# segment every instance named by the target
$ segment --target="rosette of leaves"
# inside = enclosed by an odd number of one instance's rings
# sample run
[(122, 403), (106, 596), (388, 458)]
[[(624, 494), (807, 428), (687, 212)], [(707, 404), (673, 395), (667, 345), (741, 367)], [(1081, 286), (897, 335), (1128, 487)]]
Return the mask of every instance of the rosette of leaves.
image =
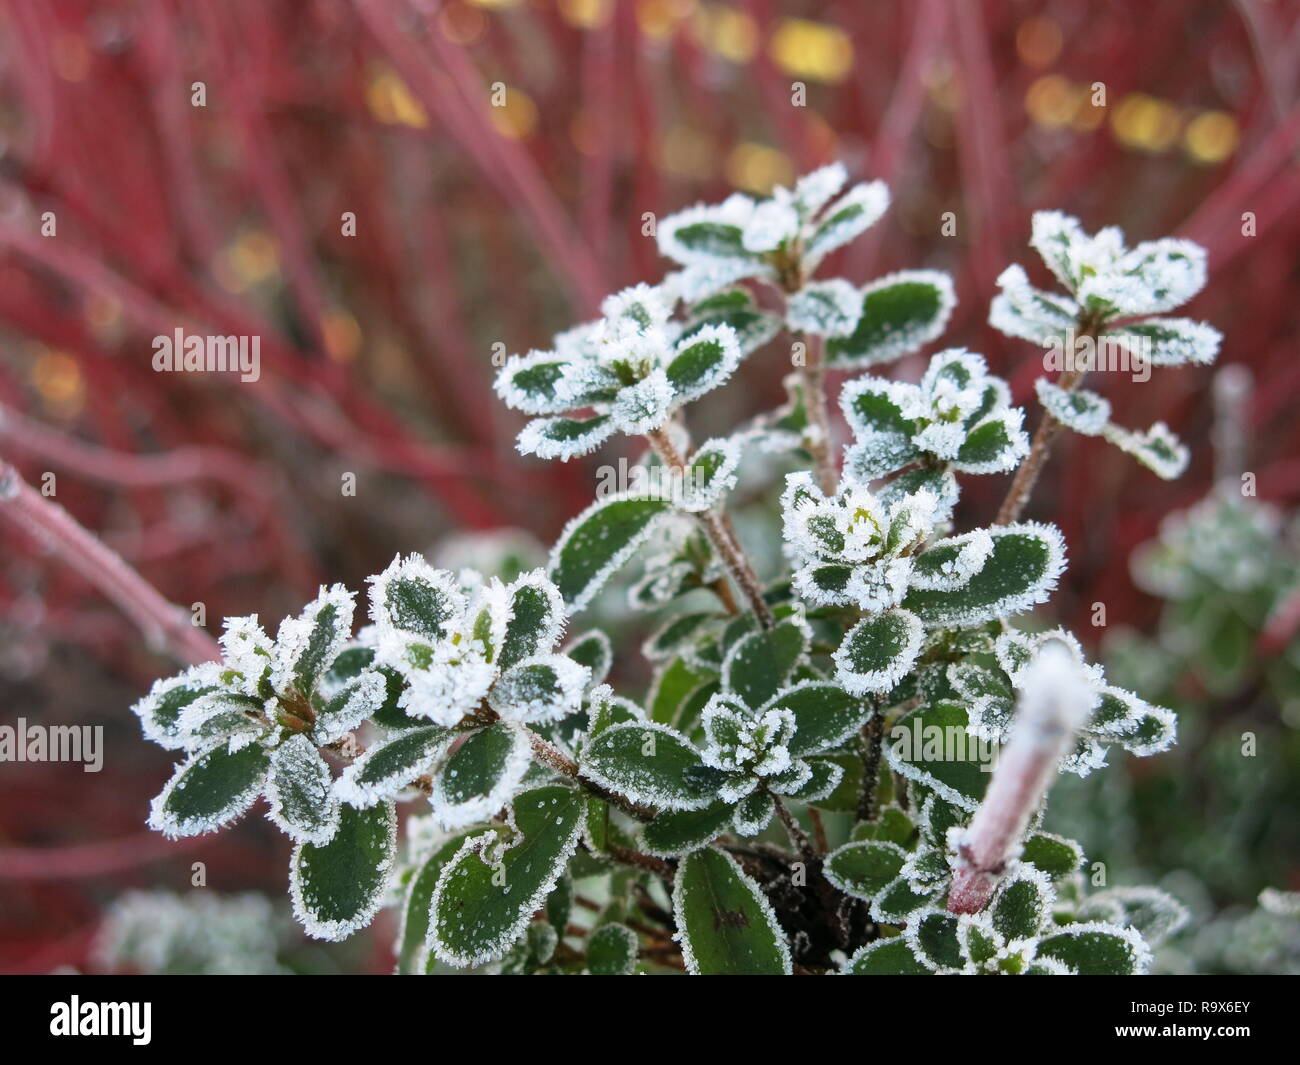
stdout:
[(1087, 664), (1078, 641), (1066, 630), (1056, 629), (1040, 633), (1029, 633), (1009, 628), (996, 640), (991, 654), (974, 654), (947, 666), (947, 682), (967, 713), (966, 730), (975, 738), (1001, 744), (1007, 737), (1026, 668), (1045, 643), (1057, 640), (1068, 648), (1079, 668), (1079, 675), (1092, 691), (1094, 706), (1089, 722), (1080, 730), (1074, 748), (1066, 755), (1060, 769), (1083, 777), (1106, 763), (1107, 747), (1114, 743), (1136, 756), (1149, 756), (1169, 749), (1176, 740), (1177, 722), (1173, 711), (1151, 704), (1134, 693), (1107, 683), (1102, 666)]
[(337, 584), (321, 593), (298, 617), (284, 620), (272, 642), (254, 617), (228, 619), (222, 639), (223, 663), (204, 664), (159, 684), (134, 708), (150, 738), (188, 755), (151, 807), (150, 825), (171, 837), (214, 830), (248, 810), (261, 794), (267, 796), (270, 818), (295, 841), (290, 880), (295, 914), (310, 934), (327, 939), (342, 938), (369, 922), (379, 907), (393, 857), (396, 820), (391, 802), (367, 810), (339, 800), (331, 767), (320, 749), (335, 746), (387, 701), (387, 680), (375, 670), (361, 670), (344, 684), (326, 688), (323, 679), (351, 635), (353, 596)]
[(675, 410), (722, 384), (736, 368), (744, 353), (737, 332), (730, 324), (715, 322), (698, 323), (689, 329), (672, 318), (676, 298), (670, 287), (639, 284), (607, 298), (602, 306), (603, 318), (557, 339), (555, 350), (511, 357), (496, 377), (497, 394), (511, 407), (536, 417), (519, 433), (518, 448), (522, 453), (566, 460), (589, 453), (615, 433), (640, 435), (663, 426)]
[(1011, 471), (1029, 452), (1029, 441), (1022, 428), (1023, 410), (1009, 405), (1010, 393), (1004, 381), (988, 374), (982, 356), (960, 349), (950, 349), (933, 356), (922, 380), (917, 385), (864, 376), (847, 383), (841, 392), (840, 404), (855, 439), (845, 452), (845, 476), (865, 483), (915, 463), (969, 473), (995, 473)]
[(848, 630), (834, 656), (839, 683), (854, 694), (885, 693), (899, 683), (917, 661), (927, 628), (975, 626), (1044, 601), (1064, 567), (1064, 548), (1056, 528), (1026, 522), (933, 539), (937, 498), (928, 487), (909, 494), (896, 493), (887, 505), (863, 485), (845, 481), (835, 497), (824, 497), (807, 473), (790, 475), (783, 501), (786, 543), (793, 569), (793, 588), (804, 601), (822, 606), (854, 607), (866, 615)]
[[(1222, 334), (1202, 321), (1163, 315), (1191, 299), (1206, 284), (1205, 250), (1191, 241), (1168, 238), (1125, 247), (1122, 231), (1112, 226), (1088, 236), (1076, 219), (1057, 211), (1035, 212), (1030, 243), (1066, 291), (1064, 295), (1032, 287), (1022, 266), (1010, 265), (998, 279), (1001, 292), (991, 303), (989, 323), (1007, 335), (1046, 345), (1060, 345), (1077, 336), (1089, 335), (1099, 351), (1111, 345), (1157, 366), (1213, 363), (1218, 353)], [(1108, 401), (1095, 393), (1077, 388), (1065, 389), (1039, 380), (1038, 392), (1045, 409), (1062, 423), (1085, 435), (1100, 435), (1165, 479), (1177, 478), (1187, 465), (1186, 449), (1162, 422), (1138, 432), (1111, 423)]]
[(942, 333), (956, 300), (951, 280), (940, 271), (904, 270), (857, 288), (842, 279), (810, 280), (827, 254), (856, 238), (879, 219), (889, 205), (889, 192), (882, 182), (861, 183), (842, 193), (849, 174), (838, 162), (803, 176), (792, 189), (777, 186), (770, 197), (761, 201), (736, 193), (721, 204), (696, 206), (663, 219), (656, 228), (661, 253), (683, 266), (672, 281), (686, 300), (712, 299), (715, 293), (741, 280), (764, 282), (789, 294), (784, 311), (784, 324), (790, 331), (827, 337), (826, 365), (839, 368), (861, 367), (900, 357), (919, 348)]
[(601, 640), (591, 647), (587, 663), (553, 649), (564, 626), (564, 607), (558, 591), (539, 569), (506, 584), (494, 579), (467, 594), (455, 576), (413, 556), (396, 560), (371, 582), (370, 610), (375, 626), (376, 662), (396, 672), (404, 683), (397, 705), (412, 721), (369, 749), (344, 771), (335, 788), (341, 797), (361, 809), (392, 800), (418, 783), (427, 794), (436, 820), (448, 830), (484, 820), (506, 805), (531, 765), (531, 728), (551, 725), (578, 712), (592, 679), (592, 665), (608, 660)]

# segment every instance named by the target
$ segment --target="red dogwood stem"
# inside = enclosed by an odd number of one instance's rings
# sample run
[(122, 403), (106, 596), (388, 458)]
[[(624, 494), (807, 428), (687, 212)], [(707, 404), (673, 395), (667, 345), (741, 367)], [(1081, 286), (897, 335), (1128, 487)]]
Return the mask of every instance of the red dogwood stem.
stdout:
[(180, 660), (193, 663), (220, 659), (219, 647), (213, 637), (191, 624), (187, 612), (168, 601), (112, 550), (72, 518), (64, 508), (39, 494), (8, 464), (0, 460), (0, 515), (21, 529), (100, 590), (131, 619), (154, 647), (165, 648)]
[(1032, 816), (1042, 800), (1076, 731), (1086, 720), (1093, 702), (1070, 652), (1061, 643), (1048, 643), (1026, 670), (1020, 703), (1009, 741), (1000, 756), (985, 797), (957, 847), (958, 863), (948, 901), (950, 913), (977, 913), (986, 905), (1007, 865), (1014, 856)]

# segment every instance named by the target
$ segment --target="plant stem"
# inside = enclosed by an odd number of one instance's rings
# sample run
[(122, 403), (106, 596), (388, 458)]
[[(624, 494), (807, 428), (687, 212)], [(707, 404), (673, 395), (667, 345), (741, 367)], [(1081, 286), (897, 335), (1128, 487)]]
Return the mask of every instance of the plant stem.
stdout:
[(814, 840), (818, 854), (825, 854), (829, 849), (828, 838), (820, 811), (814, 807), (808, 805), (807, 810), (813, 830)]
[(627, 848), (610, 842), (606, 847), (610, 856), (620, 863), (648, 871), (671, 883), (675, 875), (675, 869), (668, 861)]
[(829, 497), (836, 493), (839, 478), (832, 455), (830, 422), (825, 390), (824, 337), (812, 334), (803, 334), (808, 356), (800, 370), (805, 392), (804, 398), (809, 420), (804, 436), (804, 442), (812, 457), (816, 479), (822, 492)]
[(811, 867), (816, 868), (820, 862), (808, 836), (779, 798), (773, 796), (776, 811), (792, 843), (806, 863)]
[(1001, 754), (984, 799), (957, 846), (957, 864), (947, 906), (952, 913), (977, 913), (986, 905), (1009, 862), (1014, 858), (1020, 840), (1041, 801), (1078, 727), (1088, 719), (1091, 693), (1068, 650), (1058, 643), (1048, 643), (1025, 672), (1024, 689), (1009, 741)]
[(864, 744), (863, 760), (864, 764), (863, 788), (859, 803), (858, 820), (862, 822), (874, 821), (878, 814), (877, 805), (877, 797), (883, 740), (883, 712), (878, 706), (876, 712), (863, 728), (861, 734)]
[[(1029, 454), (1019, 467), (995, 519), (994, 525), (1008, 525), (1018, 520), (1030, 498), (1039, 476), (1049, 456), (1053, 443), (1063, 424), (1049, 412), (1044, 409), (1042, 419), (1035, 433)], [(1072, 393), (1080, 386), (1086, 374), (1086, 369), (1072, 368), (1063, 372), (1055, 384), (1067, 393)], [(1080, 332), (1075, 340), (1091, 337), (1094, 341), (1101, 324), (1091, 317), (1080, 323)]]
[(64, 508), (44, 497), (24, 481), (14, 467), (0, 460), (0, 514), (24, 531), (113, 601), (138, 627), (152, 647), (166, 650), (182, 661), (194, 664), (221, 658), (218, 643), (203, 630), (193, 625), (186, 610), (169, 602), (116, 553), (72, 518)]
[[(730, 531), (724, 516), (711, 509), (694, 515), (701, 524), (713, 547), (726, 566), (732, 578), (746, 599), (759, 622), (765, 628), (771, 628), (774, 623), (773, 615), (763, 596), (762, 584), (743, 550)], [(664, 429), (653, 429), (646, 434), (651, 447), (674, 474), (685, 476), (685, 462)]]
[(533, 753), (539, 762), (572, 779), (592, 795), (616, 806), (638, 820), (647, 821), (653, 817), (654, 811), (582, 778), (579, 774), (578, 764), (539, 734), (529, 728), (528, 734)]

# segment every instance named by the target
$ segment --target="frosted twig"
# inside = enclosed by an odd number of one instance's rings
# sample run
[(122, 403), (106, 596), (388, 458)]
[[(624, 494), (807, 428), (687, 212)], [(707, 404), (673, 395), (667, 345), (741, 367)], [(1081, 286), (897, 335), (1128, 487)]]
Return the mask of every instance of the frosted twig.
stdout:
[[(725, 520), (717, 511), (710, 509), (698, 514), (697, 518), (715, 550), (726, 566), (733, 579), (746, 598), (757, 619), (764, 628), (771, 628), (775, 620), (764, 597), (761, 582), (740, 545), (731, 533)], [(656, 428), (645, 435), (657, 455), (675, 475), (684, 475), (685, 462), (665, 430)]]
[(835, 495), (838, 483), (838, 475), (832, 454), (830, 422), (825, 390), (824, 337), (805, 333), (804, 339), (807, 350), (805, 364), (800, 368), (805, 394), (804, 399), (809, 421), (809, 425), (804, 437), (804, 443), (813, 458), (815, 475), (821, 491), (828, 496)]
[(195, 664), (220, 658), (218, 643), (203, 630), (191, 624), (188, 613), (165, 599), (117, 554), (72, 518), (63, 507), (44, 497), (25, 482), (14, 467), (0, 460), (0, 514), (26, 533), (111, 599), (135, 623), (151, 646), (169, 651), (179, 660)]
[(1086, 722), (1093, 699), (1068, 648), (1056, 641), (1047, 643), (1026, 671), (1020, 703), (1010, 737), (994, 771), (984, 800), (957, 843), (957, 865), (947, 907), (953, 913), (978, 913), (987, 903), (1008, 863), (1015, 857), (1020, 841), (1077, 729)]

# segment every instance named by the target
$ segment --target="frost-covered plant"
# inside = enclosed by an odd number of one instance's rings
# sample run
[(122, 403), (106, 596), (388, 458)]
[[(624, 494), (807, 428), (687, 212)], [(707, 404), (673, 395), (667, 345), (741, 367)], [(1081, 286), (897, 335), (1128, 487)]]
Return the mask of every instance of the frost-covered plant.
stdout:
[[(657, 239), (680, 271), (609, 296), (599, 319), (558, 335), (550, 349), (509, 359), (496, 381), (502, 399), (530, 416), (519, 449), (549, 459), (582, 456), (616, 433), (642, 438), (673, 490), (605, 494), (568, 523), (543, 569), (501, 579), (400, 557), (370, 581), (370, 625), (352, 635), (352, 595), (336, 585), (269, 639), (253, 618), (228, 621), (223, 660), (159, 683), (136, 707), (149, 737), (188, 756), (155, 803), (153, 825), (177, 836), (213, 829), (244, 812), (265, 792), (273, 819), (296, 841), (290, 876), (296, 915), (313, 936), (341, 939), (369, 922), (391, 889), (401, 912), (397, 970), (480, 967), (508, 973), (623, 973), (680, 968), (696, 973), (1137, 973), (1146, 967), (1151, 942), (1180, 921), (1178, 904), (1153, 888), (1137, 898), (1080, 894), (1081, 847), (1042, 830), (1043, 797), (1059, 770), (1083, 775), (1104, 765), (1109, 746), (1148, 756), (1173, 744), (1174, 715), (1110, 684), (1069, 633), (1021, 628), (1014, 620), (1048, 599), (1066, 565), (1064, 541), (1054, 526), (1018, 520), (1058, 418), (1077, 426), (1078, 373), (1039, 389), (1049, 409), (1031, 446), (1008, 388), (977, 354), (956, 347), (933, 355), (919, 382), (859, 376), (839, 394), (852, 439), (838, 462), (824, 381), (827, 369), (862, 370), (917, 351), (942, 333), (955, 300), (950, 279), (934, 271), (904, 271), (862, 286), (814, 275), (830, 254), (877, 220), (889, 204), (879, 181), (843, 190), (848, 174), (836, 164), (760, 201), (738, 195), (661, 220)], [(1038, 215), (1033, 239), (1071, 295), (1035, 294), (1014, 267), (1004, 277), (993, 320), (1037, 342), (1066, 327), (1159, 334), (1168, 360), (1213, 357), (1170, 338), (1208, 339), (1175, 319), (1127, 319), (1163, 312), (1193, 294), (1204, 274), (1200, 250), (1179, 241), (1123, 249), (1114, 230), (1089, 238), (1061, 215)], [(693, 445), (685, 411), (783, 331), (794, 355), (787, 404), (724, 436)], [(632, 608), (668, 613), (641, 647), (657, 672), (644, 700), (608, 684), (615, 648), (598, 629), (559, 645), (568, 618), (587, 609), (634, 557), (643, 571), (628, 592)], [(778, 505), (787, 572), (759, 574), (732, 523), (730, 505), (743, 459), (772, 454), (812, 467), (767, 488)], [(1003, 474), (1020, 470), (996, 525), (958, 529), (959, 475)], [(396, 803), (419, 803), (398, 859)]]

